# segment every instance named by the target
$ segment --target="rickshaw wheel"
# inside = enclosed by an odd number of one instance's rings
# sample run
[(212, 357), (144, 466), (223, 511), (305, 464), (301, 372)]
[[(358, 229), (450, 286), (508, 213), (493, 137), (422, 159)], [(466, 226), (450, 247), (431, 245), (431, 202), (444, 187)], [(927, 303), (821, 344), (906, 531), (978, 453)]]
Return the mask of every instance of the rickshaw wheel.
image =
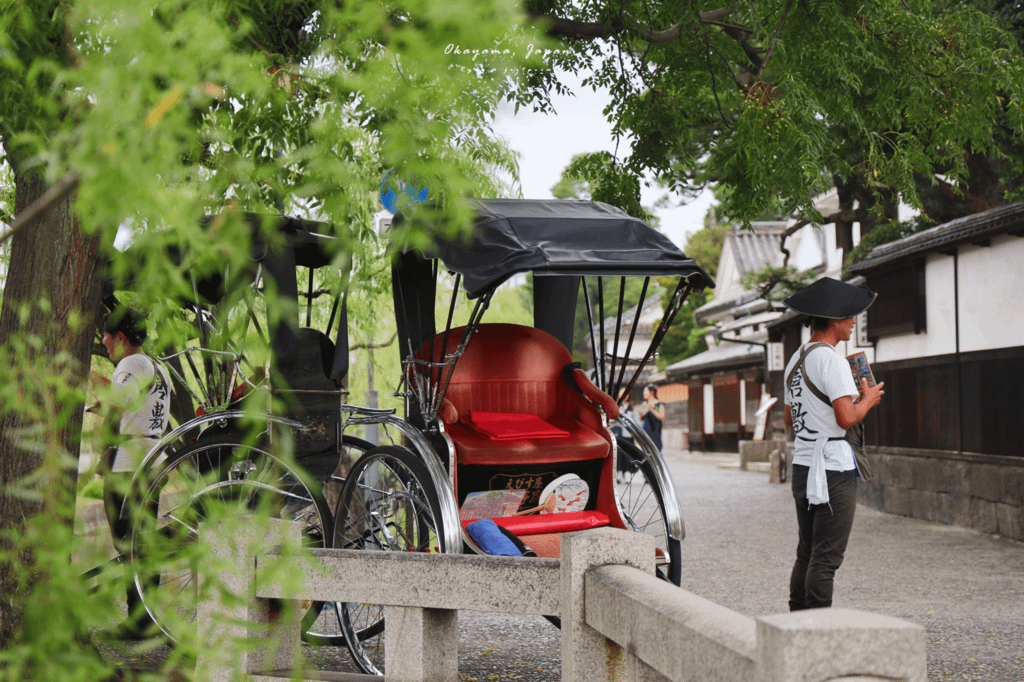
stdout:
[(626, 483), (616, 483), (615, 495), (622, 517), (632, 530), (652, 535), (663, 556), (659, 556), (658, 576), (678, 586), (681, 582), (681, 541), (669, 537), (663, 499), (665, 492), (657, 485), (652, 464), (647, 461), (642, 451), (627, 439), (617, 438), (618, 449), (627, 456), (631, 471), (626, 473)]
[[(198, 598), (197, 569), (204, 553), (195, 547), (200, 525), (209, 520), (229, 520), (263, 515), (293, 522), (299, 529), (306, 544), (311, 547), (327, 547), (332, 533), (332, 517), (316, 481), (268, 452), (265, 447), (240, 444), (238, 434), (222, 433), (206, 439), (202, 437), (180, 449), (153, 476), (137, 509), (131, 536), (130, 557), (136, 587), (151, 618), (170, 640), (180, 642), (194, 625)], [(303, 629), (314, 621), (319, 609), (310, 607), (304, 615)]]
[[(343, 489), (335, 521), (334, 548), (385, 551), (407, 551), (444, 553), (442, 519), (438, 496), (425, 465), (410, 451), (396, 446), (381, 446), (368, 451), (354, 466)], [(365, 674), (384, 675), (384, 641), (385, 633), (384, 610), (383, 605), (347, 603), (338, 608), (346, 641), (355, 662)]]
[[(343, 616), (341, 606), (331, 602), (313, 602), (304, 621), (302, 640), (308, 643), (323, 646), (345, 646), (346, 641), (342, 631)], [(342, 447), (348, 450), (339, 453), (339, 457), (345, 457), (350, 460), (341, 468), (346, 476), (353, 463), (367, 451), (375, 447), (371, 442), (347, 435), (343, 437)], [(340, 490), (334, 498), (327, 491), (325, 485), (325, 497), (335, 512), (340, 498)], [(335, 518), (332, 512), (331, 519)]]

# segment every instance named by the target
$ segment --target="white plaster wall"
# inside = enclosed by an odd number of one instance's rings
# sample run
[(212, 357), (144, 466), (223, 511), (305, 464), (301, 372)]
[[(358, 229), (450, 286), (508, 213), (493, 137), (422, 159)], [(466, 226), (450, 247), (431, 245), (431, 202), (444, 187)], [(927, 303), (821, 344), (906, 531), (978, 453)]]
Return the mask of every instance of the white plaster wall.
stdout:
[(822, 264), (822, 254), (817, 227), (809, 225), (800, 229), (795, 236), (797, 242), (793, 245), (787, 244), (792, 254), (790, 264), (799, 270), (814, 268)]
[(926, 317), (926, 332), (919, 334), (910, 333), (879, 338), (876, 347), (876, 362), (881, 362), (954, 353), (956, 349), (955, 340), (955, 320), (953, 278), (953, 257), (934, 253), (927, 257), (925, 273)]
[(826, 273), (836, 278), (839, 278), (843, 263), (844, 254), (842, 250), (837, 247), (836, 234), (836, 228), (835, 223), (823, 226), (822, 230), (825, 240), (825, 252), (827, 255), (827, 264)]
[(959, 251), (960, 340), (962, 352), (1024, 345), (1022, 337), (1024, 330), (1024, 237), (1001, 236), (993, 239), (990, 247), (964, 246)]
[(715, 298), (721, 300), (726, 300), (737, 294), (741, 293), (743, 289), (741, 285), (738, 281), (738, 272), (735, 264), (735, 260), (731, 244), (731, 240), (727, 240), (722, 252), (717, 272)]
[[(649, 337), (638, 335), (634, 337), (632, 348), (630, 348), (629, 357), (638, 360), (643, 358), (650, 346), (651, 340)], [(625, 354), (627, 344), (629, 341), (629, 334), (630, 326), (623, 324), (620, 334), (618, 352), (615, 357), (620, 358)], [(614, 331), (610, 332), (606, 332), (605, 341), (605, 352), (611, 354), (615, 351), (614, 335)]]

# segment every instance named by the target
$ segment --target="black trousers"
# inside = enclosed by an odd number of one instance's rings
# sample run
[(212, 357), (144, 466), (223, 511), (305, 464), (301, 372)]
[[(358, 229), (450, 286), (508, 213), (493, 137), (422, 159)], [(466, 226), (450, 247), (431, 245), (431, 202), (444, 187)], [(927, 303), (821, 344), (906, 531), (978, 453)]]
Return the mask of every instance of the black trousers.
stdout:
[(791, 574), (789, 607), (791, 611), (832, 606), (834, 576), (844, 557), (855, 514), (857, 493), (856, 471), (838, 472), (826, 471), (830, 503), (809, 506), (806, 491), (809, 467), (793, 464), (792, 486), (797, 515), (799, 537), (796, 560)]
[[(110, 467), (113, 460), (113, 452), (108, 452), (105, 458), (102, 474), (104, 481), (104, 510), (109, 527), (113, 546), (122, 556), (122, 564), (127, 568), (133, 522), (133, 517), (119, 518), (133, 474), (129, 472), (111, 472)], [(125, 578), (125, 588), (128, 618), (126, 625), (141, 632), (150, 627), (153, 622), (146, 610), (134, 580), (134, 576), (129, 573)], [(158, 510), (154, 507), (142, 510), (137, 501), (128, 511), (137, 518), (139, 514), (148, 514), (155, 519)], [(144, 580), (147, 588), (159, 586), (159, 573)]]

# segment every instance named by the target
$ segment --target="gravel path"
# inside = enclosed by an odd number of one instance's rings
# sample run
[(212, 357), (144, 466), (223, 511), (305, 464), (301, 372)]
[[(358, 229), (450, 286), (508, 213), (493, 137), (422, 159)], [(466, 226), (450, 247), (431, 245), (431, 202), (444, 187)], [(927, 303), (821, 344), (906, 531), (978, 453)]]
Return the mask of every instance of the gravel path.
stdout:
[[(927, 628), (928, 681), (1024, 681), (1024, 544), (963, 529), (886, 514), (859, 505), (844, 564), (836, 574), (834, 605), (897, 616)], [(684, 588), (750, 617), (778, 613), (788, 610), (788, 578), (795, 552), (796, 522), (789, 485), (769, 485), (765, 473), (721, 469), (718, 465), (736, 462), (736, 456), (706, 456), (679, 452), (669, 456), (686, 523), (687, 539), (683, 542)]]
[[(1024, 681), (1024, 544), (963, 529), (889, 515), (859, 506), (845, 562), (836, 577), (834, 605), (906, 618), (927, 628), (928, 682), (983, 682)], [(736, 463), (738, 456), (669, 452), (667, 456), (679, 496), (688, 536), (682, 545), (683, 588), (745, 615), (755, 616), (786, 612), (788, 581), (796, 546), (796, 523), (789, 485), (768, 485), (768, 474), (721, 467)], [(559, 631), (541, 617), (460, 612), (459, 678), (465, 682), (514, 679), (536, 682), (555, 682), (561, 678)], [(345, 648), (306, 648), (317, 669), (356, 672)]]

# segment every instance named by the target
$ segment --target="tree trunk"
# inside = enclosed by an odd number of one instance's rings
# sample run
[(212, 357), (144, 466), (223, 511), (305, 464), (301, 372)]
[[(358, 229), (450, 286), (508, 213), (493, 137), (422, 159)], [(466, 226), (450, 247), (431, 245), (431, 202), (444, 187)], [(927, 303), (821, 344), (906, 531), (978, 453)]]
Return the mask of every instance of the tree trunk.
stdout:
[[(31, 364), (43, 371), (59, 366), (54, 361), (62, 352), (70, 359), (69, 380), (85, 381), (100, 305), (102, 274), (98, 259), (100, 243), (99, 235), (83, 235), (72, 212), (70, 196), (53, 204), (40, 218), (13, 237), (0, 319), (0, 360), (11, 366), (15, 359), (8, 345), (14, 339), (35, 335), (42, 341)], [(57, 473), (43, 501), (33, 501), (6, 493), (6, 486), (21, 480), (36, 470), (42, 460), (38, 455), (25, 449), (18, 435), (22, 428), (33, 425), (17, 412), (18, 406), (6, 405), (5, 409), (15, 408), (0, 420), (0, 529), (16, 538), (28, 518), (37, 513), (53, 514), (55, 523), (73, 523), (74, 506), (50, 504), (50, 500), (73, 500), (78, 470)], [(78, 461), (83, 412), (82, 405), (57, 404), (56, 393), (39, 385), (37, 396), (54, 398), (51, 413), (63, 417), (52, 420), (44, 441), (64, 450)], [(18, 631), (22, 601), (27, 590), (19, 585), (13, 564), (0, 563), (0, 647), (4, 647)], [(16, 187), (15, 215), (19, 215), (47, 190), (45, 182), (38, 173), (26, 169), (9, 150), (8, 157), (14, 170)], [(48, 300), (50, 307), (40, 309), (39, 301)]]

